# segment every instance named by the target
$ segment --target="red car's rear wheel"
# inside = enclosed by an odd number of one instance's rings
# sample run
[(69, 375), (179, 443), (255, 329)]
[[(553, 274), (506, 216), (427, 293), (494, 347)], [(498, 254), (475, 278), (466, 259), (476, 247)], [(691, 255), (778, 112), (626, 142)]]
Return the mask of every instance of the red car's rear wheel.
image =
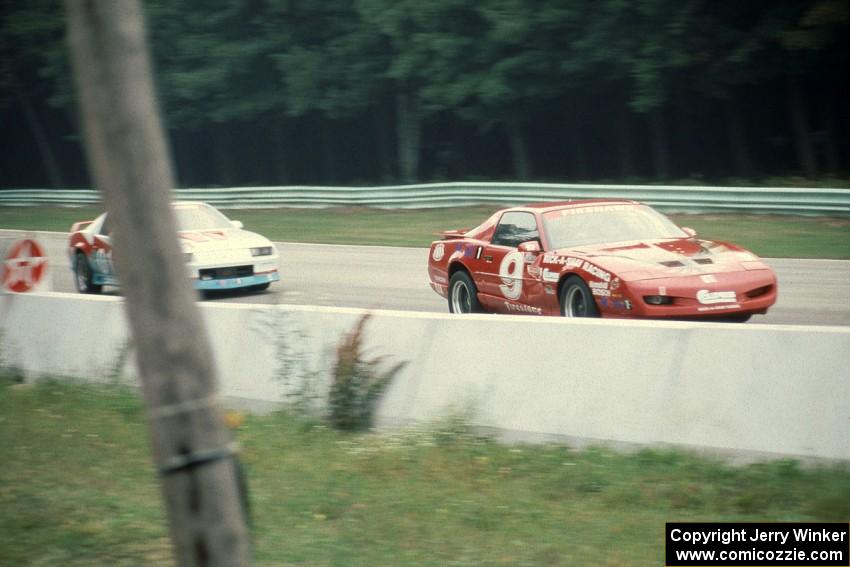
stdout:
[(477, 297), (477, 288), (468, 274), (464, 271), (458, 271), (450, 278), (448, 298), (449, 310), (452, 313), (481, 313), (482, 309)]

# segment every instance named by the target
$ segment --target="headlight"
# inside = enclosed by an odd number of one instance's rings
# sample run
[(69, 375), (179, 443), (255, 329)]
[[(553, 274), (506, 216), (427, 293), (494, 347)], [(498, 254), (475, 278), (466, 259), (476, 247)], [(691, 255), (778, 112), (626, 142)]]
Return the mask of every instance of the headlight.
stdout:
[(252, 256), (260, 256), (271, 255), (273, 248), (270, 246), (266, 246), (262, 247), (255, 247), (250, 249)]

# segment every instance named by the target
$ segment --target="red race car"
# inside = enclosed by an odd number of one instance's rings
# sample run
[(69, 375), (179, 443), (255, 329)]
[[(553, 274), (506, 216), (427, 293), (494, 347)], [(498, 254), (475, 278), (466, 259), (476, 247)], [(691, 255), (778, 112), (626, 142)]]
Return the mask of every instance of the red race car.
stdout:
[(442, 232), (443, 239), (431, 244), (428, 269), (432, 289), (447, 299), (451, 313), (487, 312), (578, 317), (659, 318), (746, 321), (754, 314), (764, 314), (777, 299), (777, 280), (774, 271), (754, 254), (732, 244), (699, 239), (691, 229), (681, 228), (649, 206), (630, 200), (585, 200), (527, 205), (498, 211), (475, 229)]

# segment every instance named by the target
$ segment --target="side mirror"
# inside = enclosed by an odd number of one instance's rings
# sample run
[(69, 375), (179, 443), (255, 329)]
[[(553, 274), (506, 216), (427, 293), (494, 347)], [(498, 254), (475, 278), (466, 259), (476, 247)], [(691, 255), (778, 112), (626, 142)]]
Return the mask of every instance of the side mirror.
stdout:
[(245, 225), (241, 222), (243, 221), (235, 220), (231, 220), (231, 225), (236, 229), (242, 229)]
[(695, 237), (697, 234), (696, 230), (693, 229), (689, 227), (682, 227), (682, 230), (690, 237)]
[(528, 241), (521, 243), (518, 247), (519, 252), (531, 253), (536, 254), (541, 252), (541, 247), (539, 241)]

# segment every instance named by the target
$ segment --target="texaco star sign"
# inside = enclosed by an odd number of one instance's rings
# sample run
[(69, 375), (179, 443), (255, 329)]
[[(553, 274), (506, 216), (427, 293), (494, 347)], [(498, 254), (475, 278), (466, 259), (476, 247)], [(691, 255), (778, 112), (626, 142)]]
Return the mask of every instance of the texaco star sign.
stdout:
[(39, 284), (47, 267), (47, 256), (41, 245), (30, 239), (17, 241), (10, 249), (4, 262), (2, 272), (2, 285), (6, 290), (14, 292), (27, 292)]

